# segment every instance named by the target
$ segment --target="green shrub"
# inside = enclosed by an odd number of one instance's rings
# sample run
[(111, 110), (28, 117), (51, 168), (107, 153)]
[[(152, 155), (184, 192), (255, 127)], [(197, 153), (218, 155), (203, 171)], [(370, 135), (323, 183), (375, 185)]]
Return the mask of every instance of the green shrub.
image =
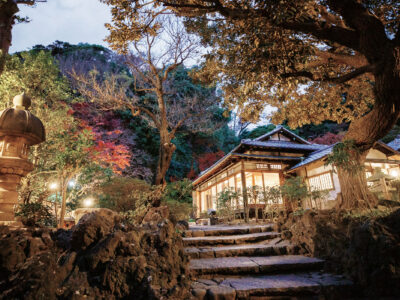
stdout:
[(306, 183), (304, 181), (303, 177), (299, 176), (287, 179), (283, 185), (281, 186), (281, 190), (282, 196), (286, 198), (290, 203), (292, 209), (295, 210), (296, 208), (300, 208), (303, 207), (303, 203), (308, 196), (308, 191)]
[(153, 192), (153, 187), (146, 182), (135, 178), (125, 177), (113, 177), (101, 186), (98, 192), (100, 207), (111, 209), (118, 212), (123, 212), (134, 211), (145, 204), (144, 203), (148, 201)]
[(218, 193), (217, 200), (216, 205), (217, 203), (217, 210), (218, 214), (222, 216), (227, 217), (232, 220), (233, 218), (234, 220), (234, 212), (235, 204), (237, 203), (239, 195), (238, 193), (228, 188), (225, 188), (222, 192)]
[(269, 187), (267, 186), (263, 192), (263, 196), (265, 204), (266, 204), (263, 214), (264, 219), (266, 217), (272, 220), (277, 217), (279, 213), (279, 209), (278, 205), (282, 199), (281, 189), (280, 186), (275, 186)]
[(126, 177), (113, 177), (106, 183), (102, 185), (99, 191), (100, 206), (114, 210), (120, 213), (126, 223), (131, 224), (136, 224), (140, 223), (147, 212), (152, 203), (161, 201), (161, 205), (165, 205), (169, 207), (171, 219), (176, 220), (188, 220), (193, 214), (194, 209), (192, 202), (192, 186), (190, 181), (186, 179), (168, 184), (164, 191), (158, 186), (153, 186), (142, 180)]
[(330, 164), (344, 170), (348, 173), (354, 175), (358, 174), (364, 170), (364, 165), (360, 163), (360, 155), (361, 155), (360, 151), (356, 145), (354, 140), (345, 140), (345, 141), (338, 143), (334, 145), (332, 153), (328, 155), (326, 161), (326, 165)]
[(175, 221), (183, 220), (187, 220), (194, 215), (195, 210), (193, 206), (192, 191), (192, 182), (188, 179), (184, 179), (184, 180), (168, 183), (163, 194), (161, 198), (162, 204), (168, 206), (170, 214), (170, 218)]
[(327, 190), (314, 190), (309, 192), (309, 196), (311, 201), (311, 207), (313, 207), (312, 203), (313, 204), (314, 202), (314, 206), (318, 209), (322, 209), (322, 201), (328, 198), (329, 194), (329, 191)]
[(24, 225), (31, 226), (41, 225), (42, 226), (55, 226), (56, 222), (55, 217), (52, 215), (50, 207), (46, 206), (41, 203), (37, 202), (37, 203), (20, 204), (15, 214), (16, 216), (20, 217), (21, 221)]
[(161, 206), (162, 205), (166, 205), (169, 209), (170, 219), (174, 222), (182, 220), (188, 220), (193, 216), (194, 210), (192, 204), (179, 202), (177, 201), (165, 201), (167, 202), (162, 202)]
[(168, 202), (169, 201), (176, 201), (182, 203), (191, 203), (193, 202), (192, 195), (192, 182), (188, 179), (184, 179), (184, 180), (168, 183), (165, 190), (163, 197), (163, 200)]
[(356, 221), (367, 221), (373, 219), (385, 217), (391, 214), (394, 210), (395, 209), (390, 208), (386, 208), (382, 210), (378, 209), (358, 210), (352, 211), (348, 211), (344, 213), (343, 218), (344, 219)]
[[(255, 206), (255, 216), (257, 222), (258, 220), (258, 205), (260, 201), (260, 199), (263, 193), (263, 188), (260, 186), (256, 186), (258, 185), (254, 186), (247, 187), (247, 191), (248, 199), (250, 202), (250, 204), (254, 204)], [(248, 212), (245, 213), (248, 214)]]

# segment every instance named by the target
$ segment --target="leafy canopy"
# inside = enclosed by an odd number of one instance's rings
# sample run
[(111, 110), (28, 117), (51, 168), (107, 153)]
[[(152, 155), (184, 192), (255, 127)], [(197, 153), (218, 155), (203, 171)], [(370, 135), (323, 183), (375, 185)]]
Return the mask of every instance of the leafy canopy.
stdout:
[(226, 106), (230, 108), (238, 106), (243, 119), (256, 121), (266, 102), (278, 108), (273, 117), (273, 122), (280, 123), (287, 119), (289, 127), (295, 128), (311, 122), (317, 124), (325, 120), (331, 120), (337, 122), (352, 121), (368, 113), (374, 103), (373, 88), (374, 79), (371, 75), (375, 67), (372, 62), (379, 60), (382, 53), (373, 48), (382, 47), (391, 39), (398, 38), (400, 5), (398, 1), (350, 1), (332, 0), (328, 1), (314, 0), (288, 1), (200, 0), (168, 0), (146, 1), (102, 0), (112, 7), (112, 24), (106, 25), (110, 31), (108, 42), (116, 49), (127, 49), (128, 42), (138, 39), (144, 34), (155, 34), (160, 24), (151, 24), (147, 22), (148, 16), (170, 13), (185, 17), (187, 28), (200, 36), (204, 45), (212, 49), (206, 56), (206, 60), (201, 73), (196, 74), (198, 78), (208, 82), (218, 80), (222, 85)]

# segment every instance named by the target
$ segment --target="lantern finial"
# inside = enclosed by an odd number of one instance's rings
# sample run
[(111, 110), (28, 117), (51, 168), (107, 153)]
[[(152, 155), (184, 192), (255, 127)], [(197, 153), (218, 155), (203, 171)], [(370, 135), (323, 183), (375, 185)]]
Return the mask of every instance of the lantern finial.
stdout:
[(31, 99), (23, 92), (22, 94), (18, 95), (15, 96), (13, 100), (14, 108), (17, 109), (25, 109), (27, 110), (31, 105)]

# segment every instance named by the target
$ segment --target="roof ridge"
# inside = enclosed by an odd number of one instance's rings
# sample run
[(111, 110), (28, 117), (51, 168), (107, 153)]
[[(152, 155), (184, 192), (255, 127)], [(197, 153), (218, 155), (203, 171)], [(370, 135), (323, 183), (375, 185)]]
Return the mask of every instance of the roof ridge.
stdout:
[(317, 154), (318, 152), (323, 151), (327, 149), (332, 147), (338, 143), (334, 143), (336, 144), (327, 145), (321, 144), (312, 144), (310, 145), (315, 145), (326, 146), (325, 148), (317, 150), (311, 153), (310, 153), (309, 157), (310, 156), (314, 154)]
[(269, 132), (254, 139), (252, 140), (255, 141), (259, 141), (264, 138), (274, 134), (275, 133), (280, 130), (282, 130), (298, 139), (302, 141), (306, 144), (312, 144), (306, 140), (293, 132), (290, 130), (281, 125), (277, 125), (274, 129)]

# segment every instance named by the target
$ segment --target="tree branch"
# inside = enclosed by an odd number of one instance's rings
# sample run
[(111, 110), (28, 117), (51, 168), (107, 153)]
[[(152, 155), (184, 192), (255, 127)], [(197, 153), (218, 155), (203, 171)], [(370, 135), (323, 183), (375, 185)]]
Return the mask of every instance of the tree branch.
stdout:
[(368, 62), (364, 56), (358, 54), (354, 55), (343, 54), (317, 50), (315, 54), (320, 58), (324, 60), (327, 64), (330, 60), (332, 60), (339, 64), (342, 64), (354, 67), (354, 68), (358, 68), (366, 65)]
[(141, 111), (149, 116), (155, 124), (155, 125), (159, 130), (160, 126), (160, 123), (155, 114), (148, 109), (144, 107), (131, 104), (132, 103), (127, 103), (127, 104), (130, 109), (133, 116), (137, 115), (137, 111)]
[(184, 123), (189, 117), (189, 115), (187, 115), (187, 116), (180, 120), (174, 128), (170, 131), (169, 135), (171, 140), (175, 137), (176, 132)]
[(365, 65), (365, 66), (358, 68), (353, 71), (338, 77), (317, 77), (316, 75), (309, 71), (301, 71), (282, 74), (281, 75), (282, 78), (301, 77), (305, 77), (313, 81), (320, 81), (336, 83), (344, 83), (365, 73), (372, 72), (376, 66), (372, 65)]

